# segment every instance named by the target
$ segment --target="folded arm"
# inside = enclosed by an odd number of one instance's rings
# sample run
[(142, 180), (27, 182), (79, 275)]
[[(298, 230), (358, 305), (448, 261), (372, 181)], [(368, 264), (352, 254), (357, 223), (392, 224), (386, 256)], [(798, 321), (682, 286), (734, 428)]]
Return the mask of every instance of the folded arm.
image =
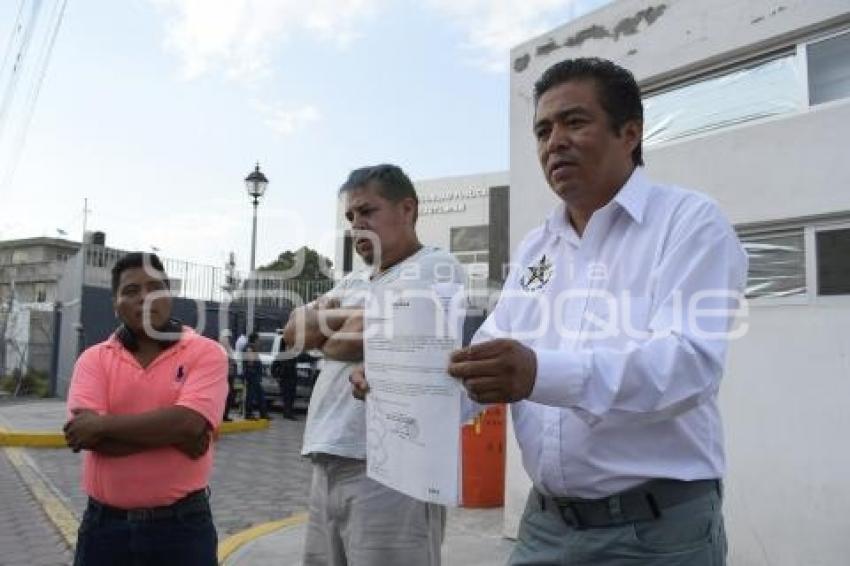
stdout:
[(338, 330), (329, 336), (322, 347), (322, 351), (327, 358), (341, 361), (354, 362), (363, 360), (363, 331), (364, 327), (362, 310), (351, 311), (351, 313)]
[(87, 449), (109, 456), (125, 456), (153, 449), (169, 446), (173, 446), (194, 459), (206, 453), (209, 446), (211, 430), (205, 418), (198, 413), (185, 407), (175, 406), (133, 415), (99, 415), (93, 411), (83, 410), (76, 411), (74, 416), (64, 427), (66, 439), (69, 445), (76, 450)]
[(287, 345), (296, 350), (303, 351), (322, 348), (327, 340), (344, 325), (347, 319), (357, 312), (357, 309), (340, 308), (338, 300), (325, 296), (312, 303), (297, 308), (293, 310), (284, 329), (283, 338)]

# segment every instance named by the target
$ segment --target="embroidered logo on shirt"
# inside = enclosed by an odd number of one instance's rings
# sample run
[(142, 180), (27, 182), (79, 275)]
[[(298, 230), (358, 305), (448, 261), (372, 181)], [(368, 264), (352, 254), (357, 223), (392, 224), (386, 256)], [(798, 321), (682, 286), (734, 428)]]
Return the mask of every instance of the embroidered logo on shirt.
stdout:
[(186, 372), (183, 365), (180, 365), (177, 370), (175, 378), (175, 382), (181, 382), (185, 381), (186, 376)]
[(545, 287), (551, 279), (554, 274), (554, 265), (549, 261), (544, 254), (536, 264), (527, 267), (528, 273), (524, 275), (520, 278), (520, 285), (524, 290), (533, 292), (538, 291)]

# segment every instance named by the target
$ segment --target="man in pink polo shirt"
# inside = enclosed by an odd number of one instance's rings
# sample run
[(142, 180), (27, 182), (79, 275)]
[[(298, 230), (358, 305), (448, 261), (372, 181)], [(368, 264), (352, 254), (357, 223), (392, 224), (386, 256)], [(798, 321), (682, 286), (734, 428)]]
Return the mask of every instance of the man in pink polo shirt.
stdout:
[(67, 441), (72, 450), (85, 450), (82, 485), (90, 499), (78, 533), (75, 565), (166, 564), (216, 565), (217, 538), (208, 501), (207, 488), (213, 461), (212, 433), (221, 422), (227, 391), (227, 357), (221, 346), (171, 319), (171, 301), (163, 265), (155, 254), (131, 253), (120, 259), (112, 270), (113, 305), (122, 325), (109, 339), (86, 350), (76, 362), (68, 397), (69, 422), (64, 426)]

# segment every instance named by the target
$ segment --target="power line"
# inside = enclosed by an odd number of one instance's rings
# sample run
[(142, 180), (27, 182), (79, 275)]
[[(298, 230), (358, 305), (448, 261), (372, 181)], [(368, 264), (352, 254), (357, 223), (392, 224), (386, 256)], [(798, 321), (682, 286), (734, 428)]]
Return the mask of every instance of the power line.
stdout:
[(7, 132), (6, 142), (9, 152), (6, 165), (3, 169), (3, 176), (0, 180), (0, 191), (10, 184), (23, 147), (35, 107), (63, 18), (68, 0), (56, 0), (53, 4), (44, 31), (41, 35), (40, 47), (36, 50), (31, 73), (32, 81), (31, 87), (21, 103), (20, 119), (15, 132), (11, 132), (12, 128), (6, 128), (4, 122), (15, 97), (15, 92), (19, 78), (22, 74), (32, 38), (36, 30), (43, 4), (42, 0), (33, 0), (30, 18), (21, 41), (21, 46), (14, 57), (15, 61), (6, 94), (0, 104), (0, 143)]

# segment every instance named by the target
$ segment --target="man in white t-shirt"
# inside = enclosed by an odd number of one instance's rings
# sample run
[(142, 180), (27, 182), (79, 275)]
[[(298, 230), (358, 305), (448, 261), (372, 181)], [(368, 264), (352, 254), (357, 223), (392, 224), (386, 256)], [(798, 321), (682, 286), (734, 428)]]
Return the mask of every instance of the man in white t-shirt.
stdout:
[(438, 566), (445, 525), (445, 507), (416, 500), (366, 477), (365, 405), (352, 396), (348, 377), (363, 360), (363, 309), (370, 292), (386, 286), (421, 286), (443, 281), (462, 283), (461, 267), (451, 254), (420, 244), (415, 229), (419, 202), (412, 182), (397, 165), (380, 165), (354, 170), (339, 191), (345, 198), (346, 217), (351, 224), (355, 250), (368, 266), (343, 278), (331, 291), (315, 302), (294, 310), (284, 331), (284, 340), (299, 350), (322, 349), (325, 363), (312, 393), (305, 430), (302, 454), (311, 458), (313, 465), (309, 520), (303, 565), (337, 565), (364, 566), (388, 564)]

